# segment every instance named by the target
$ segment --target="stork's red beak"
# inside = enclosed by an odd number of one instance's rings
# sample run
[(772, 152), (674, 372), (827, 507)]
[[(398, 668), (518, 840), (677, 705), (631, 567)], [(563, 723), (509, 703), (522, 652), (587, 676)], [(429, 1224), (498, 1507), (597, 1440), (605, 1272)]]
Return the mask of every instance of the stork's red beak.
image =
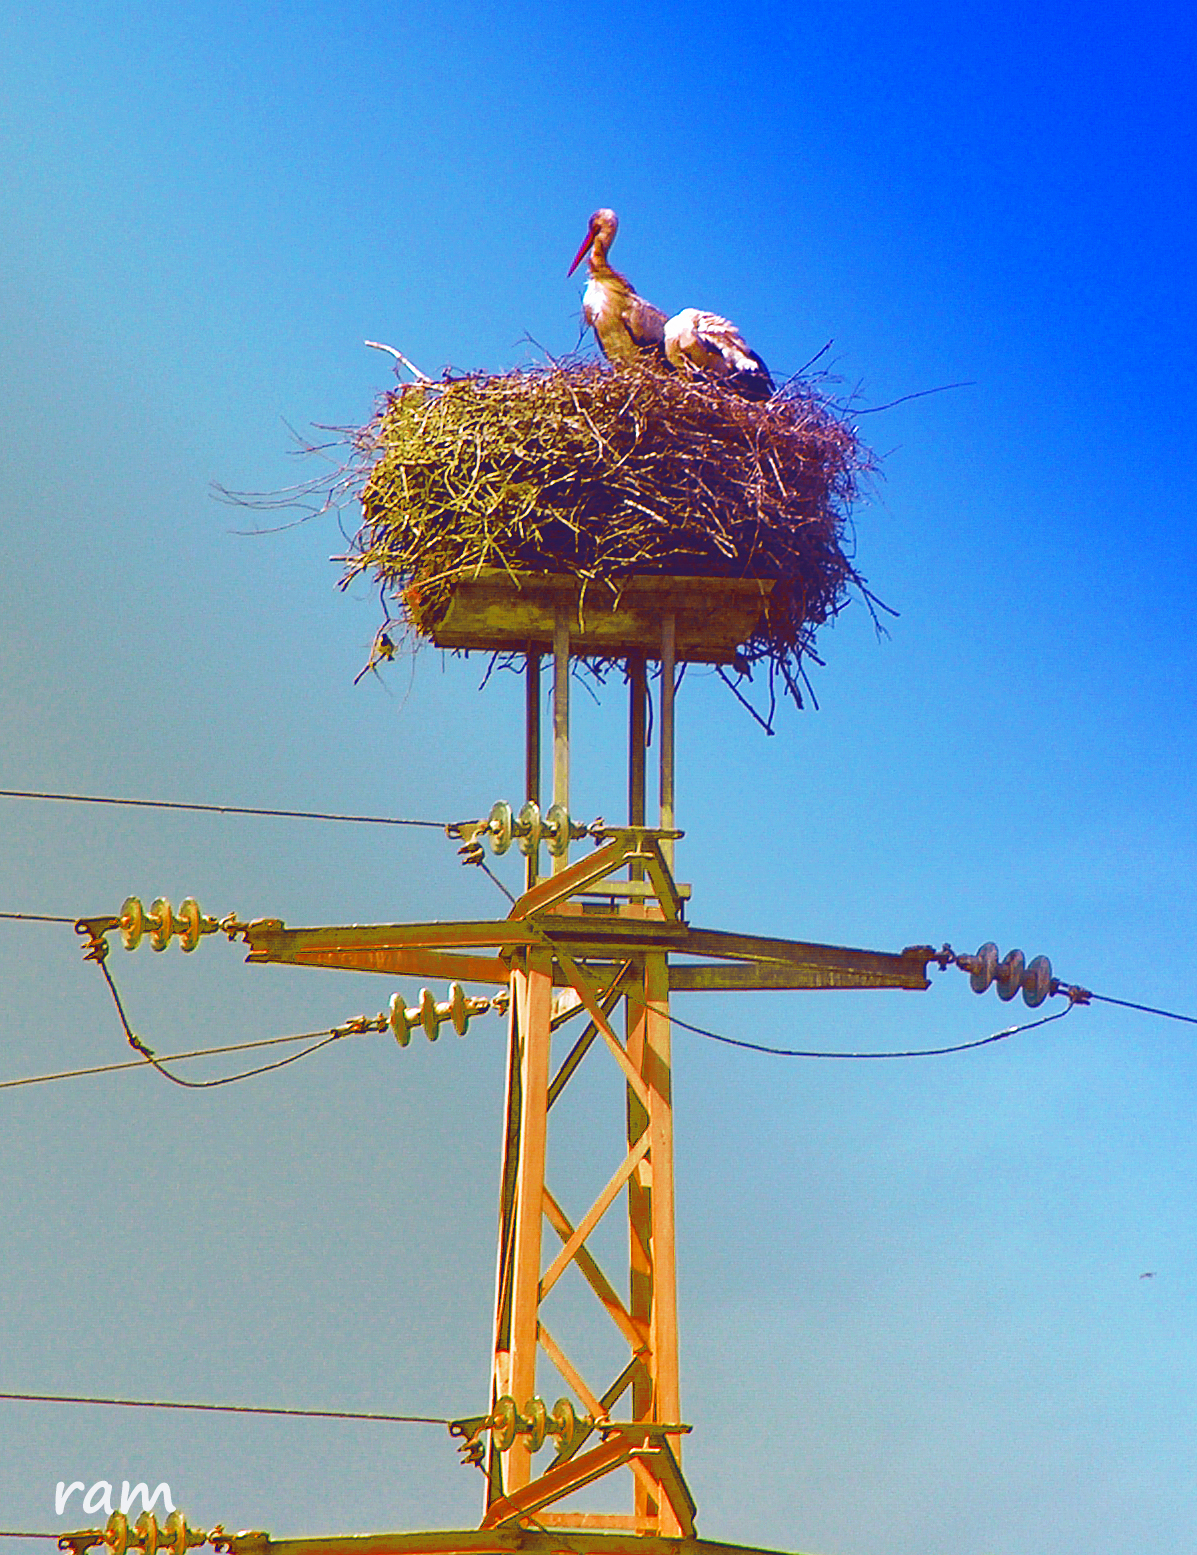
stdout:
[(571, 276), (589, 252), (594, 242), (595, 231), (593, 223), (588, 230), (587, 235), (577, 253), (566, 274)]

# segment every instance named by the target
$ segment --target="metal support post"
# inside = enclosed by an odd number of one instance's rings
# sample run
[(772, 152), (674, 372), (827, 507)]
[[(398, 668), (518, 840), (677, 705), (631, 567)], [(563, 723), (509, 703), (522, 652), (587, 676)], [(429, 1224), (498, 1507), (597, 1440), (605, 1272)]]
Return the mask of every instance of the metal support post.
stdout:
[[(569, 625), (567, 607), (559, 605), (556, 610), (554, 625), (553, 743), (553, 802), (567, 816), (569, 808)], [(564, 849), (553, 858), (553, 873), (558, 873), (568, 867), (568, 838)]]
[[(637, 653), (628, 656), (629, 713), (628, 825), (641, 826), (646, 825), (646, 715), (647, 695), (645, 654)], [(644, 880), (643, 864), (632, 864), (631, 875), (632, 880)]]
[[(647, 1106), (629, 1085), (627, 1093), (628, 1144), (630, 1150), (648, 1133), (650, 1144), (648, 1161), (642, 1161), (628, 1184), (630, 1317), (649, 1335), (649, 1346), (632, 1384), (632, 1418), (637, 1421), (670, 1422), (680, 1419), (674, 1207), (670, 1031), (668, 1012), (668, 969), (665, 955), (655, 952), (644, 958), (642, 975), (627, 997), (627, 1055), (645, 1082)], [(636, 1515), (658, 1518), (662, 1535), (676, 1536), (681, 1530), (669, 1502), (652, 1494), (644, 1480), (638, 1478), (635, 1489)], [(669, 1437), (669, 1443), (680, 1466), (680, 1437)]]
[[(674, 711), (675, 659), (675, 616), (671, 612), (662, 617), (660, 712), (660, 826), (662, 830), (672, 830), (675, 825), (674, 786), (674, 738), (675, 732)], [(662, 850), (667, 864), (672, 871), (674, 862), (674, 845), (672, 840), (662, 840)]]
[[(541, 708), (540, 699), (541, 677), (541, 656), (539, 648), (529, 643), (526, 654), (525, 691), (525, 799), (540, 807), (541, 750)], [(526, 870), (526, 890), (535, 885), (538, 877), (537, 849), (528, 854)]]
[[(522, 1405), (535, 1394), (542, 1223), (546, 1149), (548, 1080), (551, 1034), (552, 959), (549, 951), (529, 950), (525, 965), (512, 969), (510, 991), (507, 1117), (500, 1209), (500, 1245), (497, 1278), (494, 1358), (491, 1406), (503, 1395), (515, 1396)], [(527, 1485), (532, 1477), (532, 1459), (525, 1439), (519, 1436), (505, 1453), (491, 1446), (486, 1505)]]
[(633, 826), (645, 826), (646, 801), (646, 666), (644, 653), (636, 653), (628, 656), (629, 702), (629, 751), (628, 806), (629, 824)]

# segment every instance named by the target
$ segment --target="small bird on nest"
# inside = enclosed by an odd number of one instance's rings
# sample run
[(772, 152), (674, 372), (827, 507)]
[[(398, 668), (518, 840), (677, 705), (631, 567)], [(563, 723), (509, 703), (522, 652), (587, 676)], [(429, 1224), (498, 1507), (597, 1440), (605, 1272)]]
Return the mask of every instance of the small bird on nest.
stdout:
[(567, 273), (572, 275), (587, 254), (589, 277), (582, 304), (584, 318), (594, 331), (604, 355), (611, 361), (667, 365), (681, 372), (715, 377), (747, 399), (762, 401), (774, 394), (774, 383), (762, 358), (750, 348), (734, 324), (719, 315), (692, 308), (685, 309), (670, 319), (658, 308), (638, 295), (625, 277), (611, 267), (606, 256), (618, 230), (618, 218), (612, 210), (602, 207), (591, 216), (586, 236)]

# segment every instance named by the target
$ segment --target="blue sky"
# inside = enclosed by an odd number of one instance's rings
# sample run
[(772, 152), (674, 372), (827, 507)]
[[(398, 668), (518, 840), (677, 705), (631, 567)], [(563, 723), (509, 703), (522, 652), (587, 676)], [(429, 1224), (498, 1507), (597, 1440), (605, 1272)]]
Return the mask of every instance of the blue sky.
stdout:
[[(1108, 994), (1194, 1012), (1194, 596), (1193, 23), (1181, 6), (695, 6), (15, 5), (0, 11), (0, 395), (3, 786), (456, 819), (516, 795), (522, 776), (518, 684), (430, 652), (353, 686), (378, 621), (370, 589), (337, 592), (333, 519), (255, 539), (211, 485), (270, 491), (307, 475), (287, 428), (362, 423), (390, 375), (364, 338), (392, 341), (424, 368), (503, 368), (577, 343), (579, 284), (564, 273), (597, 204), (621, 213), (615, 261), (655, 303), (726, 312), (780, 375), (823, 347), (866, 406), (960, 380), (973, 385), (861, 419), (883, 469), (856, 518), (859, 566), (899, 617), (880, 643), (859, 603), (823, 634), (818, 712), (784, 712), (766, 740), (711, 677), (688, 675), (679, 703), (679, 865), (701, 924), (883, 948), (930, 941), (1048, 953), (1060, 974)], [(759, 1058), (676, 1035), (678, 1201), (687, 1464), (705, 1536), (838, 1555), (1187, 1555), (1195, 1543), (1196, 1049), (1185, 1027), (1097, 1007), (973, 1055), (892, 1065), (814, 1065)], [(477, 1022), (464, 1042), (346, 1044), (278, 1074), (195, 1097), (138, 1074), (0, 1093), (5, 1191), (1, 1388), (457, 1414), (485, 1403), (502, 1078), (500, 1024)], [(479, 1488), (436, 1431), (0, 1405), (0, 1526), (51, 1529), (56, 1480), (164, 1479), (195, 1521), (299, 1533), (470, 1525)], [(499, 899), (436, 835), (3, 802), (0, 910), (112, 912), (130, 891), (307, 923), (489, 914)], [(386, 1005), (392, 979), (243, 966), (237, 950), (208, 941), (194, 957), (113, 954), (136, 1029), (163, 1051), (314, 1028)], [(952, 971), (925, 994), (693, 996), (682, 1014), (730, 1034), (789, 1046), (916, 1047), (983, 1037), (1014, 1017)], [(126, 1050), (101, 983), (64, 927), (11, 925), (2, 930), (4, 1077), (121, 1059)], [(577, 694), (575, 809), (618, 812), (624, 709)]]

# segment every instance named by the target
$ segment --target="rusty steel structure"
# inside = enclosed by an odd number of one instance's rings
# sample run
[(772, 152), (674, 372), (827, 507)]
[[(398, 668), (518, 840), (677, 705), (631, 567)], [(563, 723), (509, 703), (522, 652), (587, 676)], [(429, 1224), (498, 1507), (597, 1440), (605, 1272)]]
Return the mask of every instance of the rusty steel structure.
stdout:
[[(766, 589), (750, 581), (711, 593), (702, 579), (639, 579), (620, 602), (585, 606), (576, 579), (536, 579), (524, 589), (490, 576), (460, 590), (445, 628), (446, 645), (502, 648), (522, 643), (527, 673), (525, 802), (518, 815), (501, 803), (487, 818), (453, 827), (468, 860), (480, 861), (484, 843), (502, 852), (516, 840), (527, 857), (526, 887), (505, 917), (494, 921), (295, 928), (264, 919), (246, 927), (250, 961), (333, 967), (442, 979), (506, 990), (509, 1028), (489, 1410), (454, 1426), (467, 1455), (486, 1471), (482, 1531), (537, 1527), (643, 1538), (695, 1539), (696, 1507), (681, 1468), (684, 1424), (680, 1382), (675, 1255), (670, 996), (687, 990), (926, 988), (930, 946), (882, 953), (701, 929), (686, 918), (690, 889), (675, 880), (674, 691), (676, 664), (687, 659), (726, 663), (764, 605)], [(569, 816), (570, 657), (599, 643), (605, 655), (625, 658), (629, 688), (627, 824), (581, 827)], [(626, 1100), (621, 1118), (587, 1134), (587, 1153), (607, 1152), (606, 1184), (581, 1214), (571, 1215), (552, 1188), (551, 1113), (566, 1087), (591, 1052), (616, 1066)], [(613, 1377), (588, 1377), (549, 1324), (549, 1298), (571, 1266), (594, 1297), (596, 1320), (614, 1326), (627, 1358)], [(659, 661), (657, 825), (646, 825), (646, 703), (649, 659)], [(551, 806), (541, 815), (541, 661), (552, 662)], [(589, 1243), (600, 1221), (620, 1213), (626, 1222), (626, 1268), (603, 1269)], [(597, 1511), (578, 1493), (622, 1469), (632, 1480), (626, 1511)], [(537, 1391), (543, 1356), (573, 1394), (549, 1409)], [(571, 860), (570, 849), (584, 838), (595, 845)]]

